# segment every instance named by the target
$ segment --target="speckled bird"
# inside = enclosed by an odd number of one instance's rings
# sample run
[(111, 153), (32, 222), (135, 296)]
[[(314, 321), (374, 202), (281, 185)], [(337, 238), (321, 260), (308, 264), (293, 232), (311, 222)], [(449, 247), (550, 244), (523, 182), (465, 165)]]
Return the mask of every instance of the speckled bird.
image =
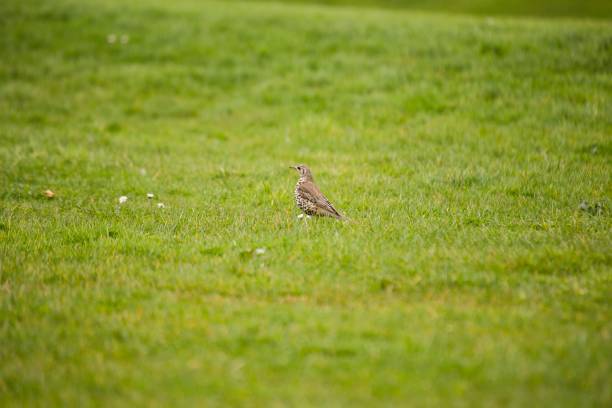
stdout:
[(345, 219), (334, 207), (321, 192), (314, 182), (312, 174), (309, 168), (306, 165), (300, 164), (295, 166), (289, 166), (299, 172), (300, 176), (294, 191), (295, 201), (298, 207), (307, 215), (322, 216), (333, 217), (337, 219)]

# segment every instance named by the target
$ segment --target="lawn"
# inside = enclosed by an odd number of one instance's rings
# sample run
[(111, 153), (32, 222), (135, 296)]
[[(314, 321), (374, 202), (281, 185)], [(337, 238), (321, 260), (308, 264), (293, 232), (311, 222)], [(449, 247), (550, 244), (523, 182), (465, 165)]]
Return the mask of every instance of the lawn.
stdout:
[(548, 18), (565, 17), (585, 17), (603, 19), (612, 19), (612, 3), (608, 0), (277, 0), (289, 3), (314, 3), (337, 6), (347, 6), (356, 5), (368, 7), (381, 7), (393, 9), (407, 9), (433, 11), (448, 13), (470, 13), (480, 15), (536, 16)]
[[(0, 5), (0, 406), (71, 406), (106, 405), (170, 406), (610, 406), (612, 402), (612, 25), (609, 20), (513, 18), (439, 14), (416, 11), (257, 2), (5, 0)], [(300, 219), (292, 197), (297, 174), (287, 166), (308, 163), (322, 191), (351, 220)]]

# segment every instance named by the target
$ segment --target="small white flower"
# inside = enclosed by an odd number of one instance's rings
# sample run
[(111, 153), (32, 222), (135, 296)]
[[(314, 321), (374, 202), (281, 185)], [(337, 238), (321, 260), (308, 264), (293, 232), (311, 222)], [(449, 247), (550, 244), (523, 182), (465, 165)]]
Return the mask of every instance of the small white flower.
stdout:
[(297, 218), (300, 219), (304, 218), (304, 214), (302, 213), (298, 215)]
[(266, 251), (266, 249), (264, 248), (259, 248), (255, 249), (255, 254), (260, 255), (264, 254)]
[(127, 44), (129, 40), (129, 36), (124, 34), (125, 35), (121, 35), (120, 40), (121, 44)]
[(147, 172), (145, 168), (141, 168), (140, 167), (139, 172), (142, 176), (144, 176), (148, 173)]
[(107, 42), (110, 44), (115, 43), (117, 39), (116, 35), (115, 34), (111, 34), (107, 36)]
[(165, 208), (165, 207), (164, 203), (160, 203), (162, 202), (158, 203), (157, 202), (157, 207), (161, 209), (164, 208)]
[(120, 196), (119, 198), (119, 202), (120, 204), (124, 204), (126, 201), (127, 203), (128, 197), (126, 196)]
[(147, 193), (147, 195), (146, 195), (148, 199), (150, 199), (154, 198), (154, 194), (152, 193)]

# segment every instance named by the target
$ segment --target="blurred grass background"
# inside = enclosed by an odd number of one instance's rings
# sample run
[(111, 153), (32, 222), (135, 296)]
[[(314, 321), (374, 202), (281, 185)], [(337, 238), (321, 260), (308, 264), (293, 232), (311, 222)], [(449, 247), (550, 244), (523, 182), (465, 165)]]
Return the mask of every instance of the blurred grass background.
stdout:
[[(612, 242), (610, 206), (612, 158), (612, 27), (608, 21), (490, 17), (369, 8), (256, 2), (69, 0), (0, 1), (0, 406), (44, 405), (373, 406), (610, 406)], [(292, 197), (296, 175), (286, 167), (297, 162), (309, 163), (322, 190), (353, 222), (299, 221)], [(42, 195), (47, 188), (56, 192), (53, 200)]]
[(310, 3), (339, 6), (363, 6), (373, 8), (385, 8), (415, 10), (465, 14), (511, 16), (534, 16), (548, 18), (560, 17), (577, 18), (587, 18), (608, 19), (612, 17), (612, 2), (603, 0), (537, 0), (533, 1), (527, 0), (504, 0), (500, 1), (488, 0), (282, 0), (279, 2), (290, 3)]

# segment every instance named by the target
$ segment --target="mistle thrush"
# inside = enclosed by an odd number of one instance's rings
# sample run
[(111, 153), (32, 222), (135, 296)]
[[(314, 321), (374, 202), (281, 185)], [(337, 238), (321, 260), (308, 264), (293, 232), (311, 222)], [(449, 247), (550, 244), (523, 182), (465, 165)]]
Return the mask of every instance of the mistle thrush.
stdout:
[(297, 206), (307, 215), (326, 216), (340, 219), (344, 218), (333, 206), (321, 192), (314, 182), (312, 174), (310, 170), (306, 165), (302, 164), (290, 167), (299, 172), (300, 177), (296, 185), (294, 195)]

